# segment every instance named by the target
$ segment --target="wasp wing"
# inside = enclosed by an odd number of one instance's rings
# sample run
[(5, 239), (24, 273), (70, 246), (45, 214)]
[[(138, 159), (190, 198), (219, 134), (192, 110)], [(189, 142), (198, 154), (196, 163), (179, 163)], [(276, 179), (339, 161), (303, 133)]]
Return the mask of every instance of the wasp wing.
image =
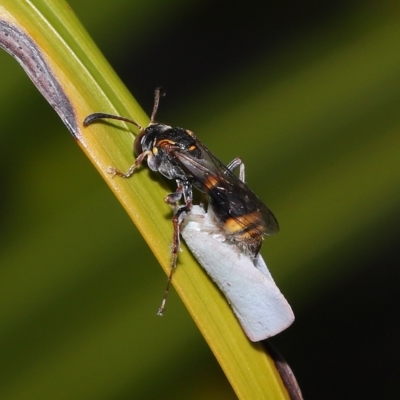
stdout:
[(218, 204), (229, 216), (233, 218), (245, 228), (247, 223), (253, 223), (253, 220), (246, 221), (246, 216), (256, 211), (260, 213), (262, 217), (261, 223), (262, 231), (259, 231), (260, 234), (272, 235), (279, 231), (279, 226), (277, 221), (273, 214), (257, 196), (230, 170), (217, 158), (212, 154), (204, 144), (196, 139), (196, 151), (183, 151), (180, 149), (173, 152), (173, 157), (188, 174), (192, 176), (194, 180), (193, 185), (200, 190), (208, 194), (214, 202)]

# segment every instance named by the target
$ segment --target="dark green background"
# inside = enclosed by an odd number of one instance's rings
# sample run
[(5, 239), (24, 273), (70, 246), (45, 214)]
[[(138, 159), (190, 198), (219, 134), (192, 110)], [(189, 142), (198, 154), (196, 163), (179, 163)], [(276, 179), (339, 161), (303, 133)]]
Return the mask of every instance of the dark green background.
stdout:
[[(150, 113), (154, 87), (163, 86), (169, 94), (162, 102), (157, 120), (191, 129), (224, 163), (240, 155), (246, 164), (247, 182), (275, 213), (281, 225), (280, 235), (266, 240), (262, 251), (273, 274), (294, 309), (297, 322), (273, 341), (293, 367), (306, 399), (391, 399), (398, 390), (399, 300), (400, 100), (400, 16), (397, 2), (322, 1), (236, 2), (76, 1), (69, 3), (139, 102)], [(172, 291), (164, 319), (154, 315), (164, 291), (164, 274), (122, 208), (51, 109), (11, 57), (0, 52), (0, 388), (0, 399), (230, 399), (235, 397), (220, 368), (176, 294)]]

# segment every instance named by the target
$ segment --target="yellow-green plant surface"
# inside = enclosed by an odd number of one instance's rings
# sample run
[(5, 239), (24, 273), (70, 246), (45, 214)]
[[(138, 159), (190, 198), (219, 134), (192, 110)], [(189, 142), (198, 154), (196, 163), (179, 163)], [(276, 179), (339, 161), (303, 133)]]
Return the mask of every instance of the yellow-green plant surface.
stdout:
[[(165, 318), (154, 315), (163, 295), (165, 275), (120, 206), (54, 113), (11, 57), (1, 52), (0, 131), (1, 228), (0, 255), (0, 399), (120, 399), (143, 398), (219, 399), (236, 397), (185, 309), (172, 289)], [(369, 248), (379, 247), (392, 234), (399, 196), (399, 123), (400, 24), (396, 7), (390, 3), (349, 8), (342, 17), (299, 36), (272, 61), (262, 54), (254, 61), (193, 93), (185, 93), (185, 102), (168, 113), (164, 111), (176, 96), (167, 86), (168, 97), (162, 101), (158, 120), (192, 129), (225, 163), (239, 155), (246, 161), (247, 181), (278, 217), (282, 233), (265, 241), (263, 252), (273, 274), (298, 315), (294, 326), (275, 340), (289, 361), (295, 360), (295, 373), (302, 375), (307, 389), (319, 384), (307, 380), (308, 358), (295, 359), (304, 346), (304, 338), (314, 334), (319, 338), (308, 351), (316, 354), (325, 335), (317, 318), (308, 326), (301, 325), (307, 310), (318, 309), (318, 300), (364, 268), (357, 261)], [(183, 2), (110, 2), (10, 1), (0, 1), (0, 18), (13, 18), (29, 32), (53, 62), (53, 68), (75, 105), (79, 122), (91, 112), (104, 111), (128, 116), (146, 125), (145, 116), (103, 58), (75, 18), (75, 11), (93, 36), (109, 54), (126, 53), (137, 54), (136, 63), (146, 63), (139, 50), (153, 37), (162, 35), (172, 26), (180, 26), (202, 6)], [(248, 343), (221, 295), (186, 251), (182, 251), (174, 285), (241, 398), (267, 398), (282, 398), (280, 383), (258, 346)], [(109, 164), (125, 170), (132, 162), (133, 128), (117, 123), (111, 125), (97, 124), (81, 131), (83, 148), (137, 224), (159, 262), (168, 270), (171, 235), (171, 211), (162, 200), (171, 189), (162, 179), (144, 169), (127, 181), (112, 179), (104, 172)], [(153, 88), (165, 82), (148, 82), (150, 105)], [(377, 297), (374, 315), (386, 306)], [(339, 354), (341, 345), (330, 342)], [(164, 69), (162, 56), (156, 68)], [(348, 363), (347, 354), (343, 354), (343, 364)]]
[[(167, 271), (170, 263), (169, 246), (171, 239), (171, 224), (165, 216), (169, 213), (168, 208), (161, 200), (163, 196), (162, 188), (143, 174), (138, 174), (138, 179), (125, 180), (115, 179), (105, 173), (108, 165), (128, 166), (132, 159), (131, 149), (132, 135), (108, 126), (99, 124), (83, 129), (82, 122), (91, 111), (102, 109), (118, 114), (130, 115), (141, 124), (147, 124), (137, 106), (99, 54), (75, 18), (70, 8), (64, 2), (38, 1), (4, 7), (2, 15), (3, 20), (15, 26), (33, 38), (73, 106), (78, 124), (76, 135), (79, 144), (102, 174), (142, 233), (156, 256)], [(174, 277), (174, 284), (214, 352), (240, 398), (286, 398), (285, 392), (273, 362), (263, 352), (260, 344), (252, 344), (246, 338), (227, 304), (209, 280), (186, 251), (179, 259), (184, 266)], [(36, 378), (32, 389), (32, 381), (5, 389), (5, 395), (18, 398), (25, 397), (40, 387), (46, 392), (46, 385), (56, 370), (53, 365), (42, 377), (42, 382)], [(143, 267), (140, 257), (132, 261), (132, 267)], [(141, 359), (132, 354), (132, 358), (140, 367)], [(63, 393), (66, 398), (76, 396), (67, 390)], [(138, 340), (133, 334), (132, 340)]]

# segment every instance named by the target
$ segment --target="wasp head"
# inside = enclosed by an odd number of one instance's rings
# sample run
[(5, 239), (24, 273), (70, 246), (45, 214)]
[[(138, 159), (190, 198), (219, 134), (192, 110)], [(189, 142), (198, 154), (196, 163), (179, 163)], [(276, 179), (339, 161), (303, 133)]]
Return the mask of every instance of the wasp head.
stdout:
[(140, 129), (139, 133), (136, 137), (134, 143), (134, 152), (137, 157), (144, 152), (150, 150), (156, 146), (157, 142), (162, 135), (167, 131), (173, 129), (169, 126), (164, 124), (154, 123), (150, 123), (147, 128)]

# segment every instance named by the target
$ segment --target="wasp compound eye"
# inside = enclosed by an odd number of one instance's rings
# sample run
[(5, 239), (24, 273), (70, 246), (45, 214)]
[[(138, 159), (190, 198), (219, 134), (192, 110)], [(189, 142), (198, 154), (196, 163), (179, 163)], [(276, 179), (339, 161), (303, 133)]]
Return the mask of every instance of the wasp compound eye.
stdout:
[(134, 154), (137, 156), (144, 152), (143, 151), (142, 141), (144, 137), (146, 134), (146, 129), (142, 130), (141, 130), (134, 140), (134, 147), (133, 145)]

